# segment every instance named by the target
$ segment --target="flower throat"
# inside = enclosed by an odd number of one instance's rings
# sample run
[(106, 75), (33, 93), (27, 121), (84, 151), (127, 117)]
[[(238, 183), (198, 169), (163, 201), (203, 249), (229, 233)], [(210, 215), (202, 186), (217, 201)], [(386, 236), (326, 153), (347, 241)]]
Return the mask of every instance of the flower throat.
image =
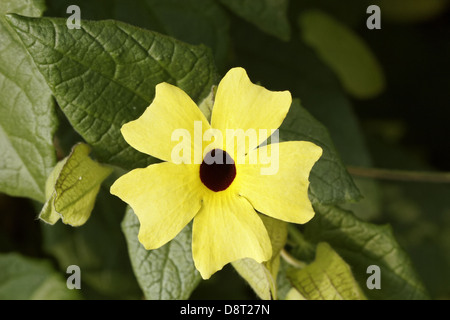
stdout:
[(211, 190), (216, 192), (226, 190), (231, 184), (234, 180), (236, 175), (236, 167), (234, 162), (230, 155), (226, 152), (220, 149), (213, 149), (205, 156), (201, 165), (200, 166), (200, 178), (203, 184)]

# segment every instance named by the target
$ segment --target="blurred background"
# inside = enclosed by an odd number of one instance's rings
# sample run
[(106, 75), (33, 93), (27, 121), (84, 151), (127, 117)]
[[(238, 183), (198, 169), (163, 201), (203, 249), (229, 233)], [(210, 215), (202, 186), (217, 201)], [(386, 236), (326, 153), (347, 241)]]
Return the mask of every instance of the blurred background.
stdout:
[[(290, 90), (314, 116), (326, 126), (344, 162), (350, 169), (364, 197), (359, 203), (345, 205), (361, 218), (370, 222), (391, 224), (399, 243), (410, 255), (414, 265), (433, 299), (450, 299), (450, 179), (443, 173), (450, 172), (450, 132), (448, 122), (450, 118), (450, 6), (447, 0), (350, 0), (332, 1), (326, 0), (278, 1), (287, 5), (279, 10), (286, 13), (285, 23), (257, 24), (249, 15), (233, 11), (232, 1), (180, 0), (84, 1), (48, 0), (46, 16), (69, 17), (65, 9), (73, 3), (81, 7), (81, 19), (115, 19), (160, 32), (193, 44), (205, 44), (213, 50), (219, 72), (223, 74), (229, 67), (242, 66), (248, 71), (251, 79), (272, 90)], [(108, 190), (102, 190), (89, 223), (78, 230), (59, 224), (50, 228), (35, 220), (41, 205), (28, 200), (0, 194), (0, 252), (19, 252), (30, 257), (49, 257), (57, 266), (76, 257), (85, 261), (87, 298), (141, 298), (135, 280), (127, 276), (111, 285), (109, 279), (118, 274), (132, 274), (120, 225), (124, 210), (124, 204), (107, 196)], [(191, 298), (215, 298), (234, 299), (255, 297), (249, 288), (229, 266), (198, 287)], [(370, 56), (368, 62), (354, 60), (356, 68), (364, 69), (364, 63), (375, 70), (360, 81), (353, 79), (353, 85), (377, 82), (377, 89), (360, 95), (345, 79), (339, 68), (353, 62), (340, 57), (341, 51), (334, 53), (327, 50), (327, 43), (355, 44), (358, 51), (363, 46), (363, 53)], [(391, 179), (364, 178), (356, 171), (351, 170), (356, 167), (437, 173), (444, 181), (437, 183)], [(365, 10), (374, 3), (381, 9), (381, 29), (368, 30), (366, 23), (370, 15)], [(60, 139), (68, 139), (67, 146), (80, 138), (74, 133), (67, 133), (61, 113)], [(330, 23), (338, 33), (330, 33), (314, 38), (325, 23)], [(271, 15), (255, 5), (253, 15)]]

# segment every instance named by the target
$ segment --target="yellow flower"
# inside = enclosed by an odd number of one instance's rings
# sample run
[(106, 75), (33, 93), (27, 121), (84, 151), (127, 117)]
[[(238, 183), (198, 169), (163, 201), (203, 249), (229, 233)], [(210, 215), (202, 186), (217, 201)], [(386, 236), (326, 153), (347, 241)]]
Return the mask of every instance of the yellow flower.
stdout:
[[(162, 160), (164, 162), (133, 170), (118, 179), (111, 187), (111, 193), (119, 197), (130, 205), (140, 221), (139, 240), (147, 250), (159, 248), (172, 239), (193, 219), (192, 249), (194, 264), (205, 280), (214, 273), (230, 262), (244, 258), (251, 258), (259, 262), (268, 261), (272, 255), (271, 243), (266, 228), (255, 210), (271, 217), (293, 223), (306, 223), (315, 215), (308, 196), (309, 172), (322, 153), (322, 149), (311, 142), (295, 141), (261, 145), (282, 123), (292, 102), (291, 95), (288, 91), (274, 92), (252, 83), (243, 68), (234, 68), (227, 73), (218, 86), (215, 98), (210, 124), (195, 103), (181, 89), (166, 83), (157, 84), (154, 100), (141, 117), (124, 125), (121, 130), (126, 141), (137, 150)], [(245, 144), (224, 137), (230, 129), (248, 133), (255, 132), (254, 139), (245, 135)], [(263, 173), (263, 169), (269, 169), (273, 164), (261, 160), (264, 154), (274, 156), (270, 159), (278, 162), (273, 172)], [(222, 164), (210, 162), (211, 158), (224, 160)], [(205, 146), (205, 140), (211, 141)]]

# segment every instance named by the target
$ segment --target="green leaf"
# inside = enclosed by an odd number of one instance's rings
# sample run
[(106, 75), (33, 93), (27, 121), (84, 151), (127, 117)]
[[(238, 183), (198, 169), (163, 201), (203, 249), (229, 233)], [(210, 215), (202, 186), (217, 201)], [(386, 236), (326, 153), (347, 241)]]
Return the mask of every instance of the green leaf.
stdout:
[(384, 74), (380, 65), (368, 46), (360, 37), (349, 28), (345, 26), (330, 16), (318, 10), (309, 10), (300, 14), (299, 22), (302, 38), (308, 45), (314, 48), (322, 59), (336, 74), (339, 78), (343, 86), (349, 93), (358, 98), (371, 98), (381, 93), (385, 86)]
[(264, 215), (260, 215), (261, 218), (268, 232), (272, 246), (272, 259), (263, 263), (259, 263), (252, 259), (247, 258), (232, 262), (233, 266), (240, 275), (245, 279), (255, 292), (261, 299), (268, 300), (272, 298), (277, 300), (277, 286), (276, 282), (280, 261), (280, 253), (286, 243), (287, 235), (287, 223), (283, 221), (274, 219)]
[(69, 5), (78, 5), (82, 13), (82, 18), (88, 20), (95, 20), (112, 19), (121, 21), (149, 30), (156, 31), (194, 45), (204, 44), (212, 49), (217, 64), (223, 66), (227, 57), (229, 46), (229, 19), (223, 8), (214, 0), (134, 0), (131, 6), (129, 0), (48, 0), (50, 10), (45, 15), (62, 17), (66, 16), (66, 10)]
[(2, 271), (0, 274), (0, 300), (59, 300), (80, 299), (78, 291), (68, 289), (64, 277), (53, 269), (49, 261), (30, 258), (22, 256), (17, 253), (12, 253), (4, 254), (0, 254), (0, 268)]
[(45, 201), (44, 191), (46, 178), (55, 164), (56, 159), (52, 141), (57, 124), (51, 92), (16, 34), (4, 18), (4, 13), (13, 12), (31, 16), (40, 16), (44, 9), (44, 1), (18, 0), (2, 0), (0, 4), (0, 41), (1, 45), (0, 64), (0, 148), (2, 153), (0, 159), (0, 191), (15, 196), (28, 197), (41, 202)]
[[(116, 7), (115, 15), (118, 20), (122, 20), (131, 24), (137, 24), (151, 30), (157, 31), (193, 45), (203, 44), (212, 49), (216, 62), (220, 65), (224, 65), (228, 54), (229, 40), (228, 32), (229, 26), (229, 21), (227, 16), (221, 6), (217, 4), (215, 0), (185, 0), (181, 1), (177, 0), (140, 0), (139, 6), (144, 14), (137, 14), (135, 9), (130, 9), (129, 1), (125, 0), (118, 0), (120, 4)], [(134, 15), (126, 15), (132, 10)], [(137, 20), (135, 16), (140, 16), (141, 19)]]
[(318, 243), (315, 261), (302, 269), (292, 269), (288, 272), (288, 276), (295, 287), (303, 297), (309, 300), (365, 300), (365, 297), (358, 284), (353, 277), (350, 267), (326, 242)]
[(64, 272), (69, 265), (76, 264), (81, 268), (82, 293), (86, 299), (142, 299), (142, 293), (133, 274), (124, 237), (120, 225), (123, 218), (126, 206), (120, 199), (110, 196), (108, 182), (112, 182), (116, 177), (109, 177), (107, 182), (102, 186), (97, 198), (94, 209), (90, 218), (82, 227), (76, 228), (60, 223), (53, 225), (41, 223), (43, 239), (43, 247), (46, 253), (53, 257)]
[(58, 163), (49, 177), (46, 186), (46, 192), (47, 200), (42, 209), (39, 215), (40, 219), (50, 224), (55, 224), (61, 217), (63, 223), (73, 226), (82, 226), (88, 219), (94, 206), (96, 197), (100, 189), (101, 183), (111, 174), (112, 169), (101, 165), (93, 160), (89, 157), (90, 147), (85, 144), (81, 143), (74, 146), (70, 155)]
[[(305, 238), (313, 243), (328, 242), (345, 260), (352, 268), (354, 274), (368, 298), (377, 299), (427, 299), (428, 295), (413, 267), (409, 257), (398, 244), (389, 226), (379, 226), (360, 220), (350, 212), (331, 206), (315, 205), (316, 216), (305, 226), (304, 233)], [(367, 268), (371, 265), (378, 265), (381, 270), (381, 290), (369, 290), (366, 286), (366, 280), (371, 275), (367, 273)]]
[(192, 238), (192, 224), (188, 224), (175, 238), (165, 245), (160, 248), (153, 250), (146, 250), (138, 239), (138, 234), (140, 225), (136, 216), (129, 206), (122, 224), (123, 231), (127, 240), (130, 259), (136, 276), (140, 286), (144, 293), (146, 298), (150, 300), (179, 300), (187, 299), (200, 282), (201, 277), (194, 265), (192, 254), (191, 242)]
[(297, 99), (294, 99), (288, 114), (280, 129), (280, 139), (285, 141), (294, 140), (305, 140), (310, 141), (322, 147), (323, 151), (323, 155), (314, 166), (310, 175), (310, 187), (309, 191), (312, 203), (336, 203), (360, 199), (360, 194), (352, 179), (348, 173), (335, 149), (328, 132), (326, 128), (313, 117), (302, 107)]
[(60, 106), (74, 128), (94, 149), (100, 161), (118, 165), (129, 169), (139, 166), (144, 166), (156, 160), (135, 150), (125, 142), (120, 132), (121, 126), (125, 123), (138, 118), (153, 100), (156, 83), (167, 82), (176, 85), (189, 94), (194, 101), (200, 101), (209, 94), (211, 87), (216, 81), (216, 71), (210, 50), (203, 46), (193, 46), (163, 35), (115, 21), (83, 21), (80, 29), (67, 29), (66, 19), (54, 19), (46, 18), (34, 19), (9, 14), (8, 20), (18, 34), (48, 83)]
[(256, 26), (261, 30), (267, 33), (277, 37), (282, 40), (287, 41), (290, 39), (290, 34), (291, 32), (287, 12), (289, 4), (289, 0), (260, 0), (256, 1), (252, 0), (220, 0), (221, 2), (236, 14)]

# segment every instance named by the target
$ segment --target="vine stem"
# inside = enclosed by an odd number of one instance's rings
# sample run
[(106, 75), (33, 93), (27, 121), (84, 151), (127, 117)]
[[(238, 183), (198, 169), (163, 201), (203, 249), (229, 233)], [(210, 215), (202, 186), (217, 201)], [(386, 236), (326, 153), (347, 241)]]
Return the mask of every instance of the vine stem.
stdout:
[(431, 172), (417, 171), (395, 170), (351, 166), (348, 166), (347, 169), (350, 174), (356, 177), (372, 178), (377, 179), (388, 180), (401, 181), (416, 182), (439, 183), (450, 183), (450, 172)]

